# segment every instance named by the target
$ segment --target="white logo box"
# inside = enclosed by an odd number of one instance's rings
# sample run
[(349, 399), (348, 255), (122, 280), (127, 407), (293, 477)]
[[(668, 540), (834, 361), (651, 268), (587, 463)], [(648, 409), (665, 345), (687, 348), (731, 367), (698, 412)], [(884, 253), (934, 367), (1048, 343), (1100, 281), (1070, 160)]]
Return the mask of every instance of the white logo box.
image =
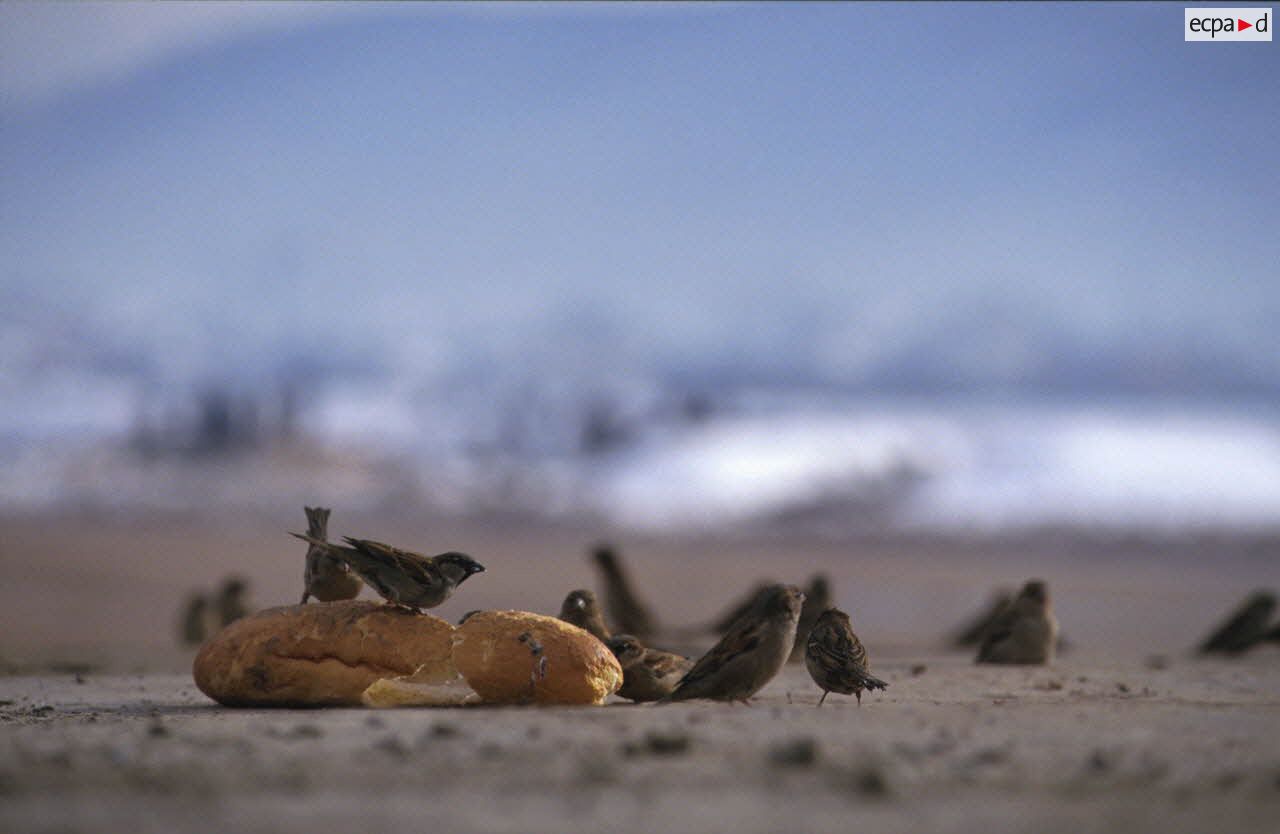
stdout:
[(1236, 42), (1271, 42), (1274, 19), (1271, 8), (1185, 8), (1184, 23), (1184, 41)]

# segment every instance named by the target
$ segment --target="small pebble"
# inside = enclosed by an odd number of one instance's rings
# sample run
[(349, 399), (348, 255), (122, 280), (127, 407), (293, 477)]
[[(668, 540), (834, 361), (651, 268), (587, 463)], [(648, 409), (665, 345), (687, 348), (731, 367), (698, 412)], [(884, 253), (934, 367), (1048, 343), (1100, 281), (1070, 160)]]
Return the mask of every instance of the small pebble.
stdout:
[(807, 767), (813, 765), (817, 759), (817, 743), (813, 738), (805, 737), (787, 741), (771, 747), (768, 753), (768, 760), (774, 765), (786, 767)]
[(1007, 760), (1009, 756), (1008, 751), (998, 748), (986, 748), (977, 752), (972, 756), (971, 763), (975, 765), (992, 765), (1001, 763)]
[(402, 742), (398, 736), (393, 735), (389, 735), (374, 743), (374, 749), (384, 752), (401, 759), (408, 757), (410, 751), (406, 745)]
[(439, 738), (446, 738), (455, 737), (461, 734), (460, 729), (455, 725), (444, 722), (435, 722), (429, 729), (429, 733), (432, 737)]
[(868, 766), (859, 769), (853, 776), (852, 787), (856, 792), (865, 796), (878, 798), (888, 796), (890, 792), (889, 784), (884, 774), (878, 767)]
[(1112, 767), (1112, 763), (1110, 759), (1103, 750), (1098, 749), (1092, 752), (1086, 762), (1086, 766), (1089, 771), (1100, 774), (1110, 771)]
[(679, 731), (665, 732), (652, 731), (646, 734), (644, 744), (648, 752), (658, 755), (673, 755), (686, 753), (690, 746), (690, 736)]

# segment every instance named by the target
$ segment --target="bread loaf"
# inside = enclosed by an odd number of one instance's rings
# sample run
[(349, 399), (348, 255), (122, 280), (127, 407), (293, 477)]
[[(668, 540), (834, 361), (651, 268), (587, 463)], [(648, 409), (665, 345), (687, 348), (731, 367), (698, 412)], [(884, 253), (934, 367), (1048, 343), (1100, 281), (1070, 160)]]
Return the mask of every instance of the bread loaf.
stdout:
[(620, 665), (606, 646), (585, 630), (552, 617), (521, 611), (481, 611), (470, 616), (454, 632), (453, 663), (466, 681), (486, 703), (599, 704), (622, 685), (623, 675)]
[(360, 706), (362, 693), (377, 680), (415, 674), (415, 680), (444, 682), (457, 677), (451, 660), (453, 625), (429, 614), (415, 614), (370, 601), (352, 600), (272, 608), (236, 621), (211, 638), (199, 651), (192, 668), (197, 688), (216, 701), (229, 706)]

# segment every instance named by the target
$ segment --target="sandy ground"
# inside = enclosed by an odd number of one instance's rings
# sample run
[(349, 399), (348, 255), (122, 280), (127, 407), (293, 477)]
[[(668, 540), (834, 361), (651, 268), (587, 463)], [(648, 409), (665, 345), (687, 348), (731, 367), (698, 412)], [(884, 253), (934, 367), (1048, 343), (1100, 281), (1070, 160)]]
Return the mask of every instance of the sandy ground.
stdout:
[[(619, 537), (641, 587), (668, 624), (703, 621), (760, 576), (800, 581), (825, 570), (891, 689), (856, 702), (835, 694), (815, 710), (818, 692), (801, 667), (790, 667), (749, 707), (708, 704), (539, 709), (236, 711), (219, 708), (194, 689), (187, 671), (191, 653), (174, 647), (174, 620), (183, 593), (235, 571), (250, 577), (260, 606), (294, 602), (300, 592), (301, 548), (282, 534), (301, 523), (294, 518), (11, 518), (0, 520), (0, 655), (9, 673), (0, 678), (0, 831), (349, 831), (411, 826), (439, 831), (728, 831), (1268, 831), (1280, 817), (1280, 649), (1266, 647), (1237, 660), (1200, 660), (1187, 649), (1251, 588), (1280, 586), (1280, 542), (1264, 537), (1219, 536), (1183, 539), (1050, 533), (997, 539), (880, 537), (838, 541), (785, 533), (675, 538)], [(605, 530), (460, 520), (334, 516), (332, 533), (374, 536), (428, 550), (464, 548), (490, 567), (436, 613), (451, 619), (474, 607), (513, 607), (552, 612), (567, 589), (596, 584), (583, 553)], [(942, 647), (945, 631), (984, 601), (991, 587), (1036, 575), (1049, 580), (1072, 650), (1049, 668), (979, 667)]]

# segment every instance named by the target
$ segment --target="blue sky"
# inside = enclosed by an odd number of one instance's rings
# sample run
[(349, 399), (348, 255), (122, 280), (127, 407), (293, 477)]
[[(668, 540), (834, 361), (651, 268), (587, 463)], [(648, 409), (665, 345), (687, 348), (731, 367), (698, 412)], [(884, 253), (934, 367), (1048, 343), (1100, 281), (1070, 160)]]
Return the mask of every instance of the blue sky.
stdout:
[(1181, 4), (1033, 4), (508, 6), (219, 4), (50, 6), (0, 3), (0, 341), (11, 347), (6, 367), (24, 379), (51, 363), (84, 363), (179, 382), (220, 374), (269, 376), (293, 362), (372, 364), (429, 379), (482, 367), (516, 377), (573, 367), (596, 377), (639, 370), (804, 379), (873, 387), (913, 373), (925, 385), (1019, 386), (1084, 374), (1088, 383), (1175, 392), (1224, 375), (1280, 391), (1280, 275), (1276, 257), (1280, 55), (1275, 44), (1184, 44)]

